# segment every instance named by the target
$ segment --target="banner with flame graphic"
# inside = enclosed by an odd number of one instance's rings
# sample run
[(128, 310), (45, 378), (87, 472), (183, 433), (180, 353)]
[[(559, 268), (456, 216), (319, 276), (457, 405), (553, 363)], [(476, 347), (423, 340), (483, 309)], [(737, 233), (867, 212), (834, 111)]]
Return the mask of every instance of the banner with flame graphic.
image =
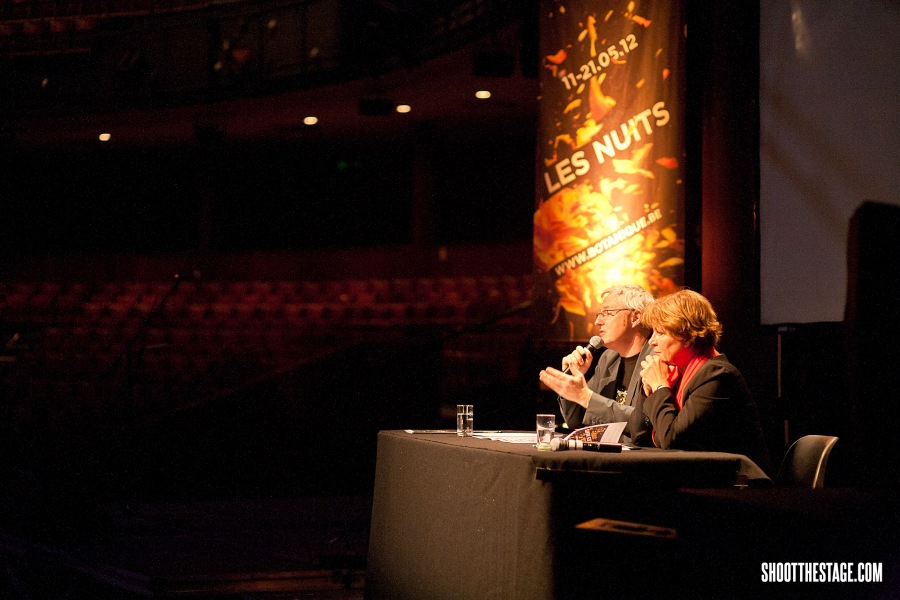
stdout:
[(542, 95), (538, 136), (537, 203), (534, 219), (535, 294), (554, 305), (546, 333), (571, 339), (584, 339), (592, 333), (593, 312), (600, 304), (600, 293), (612, 284), (637, 283), (659, 297), (683, 284), (684, 192), (684, 58), (685, 30), (682, 3), (676, 0), (625, 1), (543, 0), (541, 13)]

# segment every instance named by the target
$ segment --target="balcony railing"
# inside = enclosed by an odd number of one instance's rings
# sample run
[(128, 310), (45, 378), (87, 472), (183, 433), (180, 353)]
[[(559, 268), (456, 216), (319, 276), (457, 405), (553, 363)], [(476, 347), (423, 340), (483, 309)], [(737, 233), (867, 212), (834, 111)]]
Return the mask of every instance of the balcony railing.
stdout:
[(457, 48), (522, 17), (532, 3), (519, 0), (448, 0), (432, 2), (377, 2), (373, 0), (217, 0), (0, 0), (0, 80), (15, 104), (32, 114), (90, 108), (99, 110), (130, 105), (188, 103), (213, 98), (267, 94), (344, 81), (413, 66)]

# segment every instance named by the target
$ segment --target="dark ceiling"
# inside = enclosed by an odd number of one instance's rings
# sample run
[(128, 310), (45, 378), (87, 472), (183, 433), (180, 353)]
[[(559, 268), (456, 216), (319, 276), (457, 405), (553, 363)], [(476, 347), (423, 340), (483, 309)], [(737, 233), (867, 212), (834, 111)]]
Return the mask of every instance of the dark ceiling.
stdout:
[[(531, 1), (414, 2), (309, 0), (290, 2), (183, 3), (183, 10), (105, 14), (91, 31), (68, 31), (68, 37), (52, 37), (52, 30), (27, 38), (24, 27), (38, 18), (6, 13), (1, 24), (12, 25), (13, 35), (2, 38), (3, 134), (25, 148), (95, 142), (100, 132), (111, 133), (111, 145), (186, 144), (205, 132), (235, 140), (375, 138), (408, 134), (414, 130), (489, 126), (495, 128), (533, 126), (538, 102), (536, 15)], [(410, 104), (410, 113), (363, 114), (360, 103), (370, 100)], [(40, 18), (49, 23), (78, 16), (58, 14)], [(490, 99), (476, 99), (477, 90), (490, 90)], [(303, 125), (309, 115), (318, 118), (316, 126)]]

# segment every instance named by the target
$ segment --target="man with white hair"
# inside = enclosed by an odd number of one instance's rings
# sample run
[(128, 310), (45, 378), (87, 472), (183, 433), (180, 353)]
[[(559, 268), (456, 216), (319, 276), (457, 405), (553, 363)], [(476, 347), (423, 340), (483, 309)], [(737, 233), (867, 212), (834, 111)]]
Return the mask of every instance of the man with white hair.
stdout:
[[(652, 332), (642, 321), (644, 308), (654, 299), (649, 292), (637, 285), (619, 285), (608, 288), (601, 293), (601, 305), (595, 319), (598, 334), (606, 348), (600, 357), (592, 377), (587, 381), (585, 376), (594, 360), (593, 354), (587, 348), (579, 346), (562, 360), (562, 370), (548, 367), (539, 373), (540, 381), (559, 395), (559, 405), (566, 424), (571, 429), (609, 422), (629, 422), (638, 397), (643, 395), (640, 372), (643, 359), (653, 351), (648, 342)], [(627, 425), (623, 436), (622, 443), (640, 445), (641, 439), (649, 435), (649, 423), (643, 423), (647, 428), (634, 424)], [(640, 430), (632, 432), (632, 426)]]

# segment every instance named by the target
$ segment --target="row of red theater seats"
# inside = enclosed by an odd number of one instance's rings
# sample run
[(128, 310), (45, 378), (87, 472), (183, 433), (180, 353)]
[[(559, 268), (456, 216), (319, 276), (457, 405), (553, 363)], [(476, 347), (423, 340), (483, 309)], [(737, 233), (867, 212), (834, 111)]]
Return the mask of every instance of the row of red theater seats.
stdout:
[[(192, 355), (215, 358), (230, 353), (243, 353), (252, 363), (281, 364), (334, 346), (336, 340), (346, 343), (377, 329), (381, 335), (405, 335), (410, 326), (465, 328), (492, 319), (526, 299), (530, 291), (529, 277), (465, 277), (461, 278), (383, 279), (314, 282), (270, 281), (182, 282), (160, 312), (150, 313), (173, 286), (173, 282), (114, 282), (95, 285), (80, 283), (38, 282), (0, 284), (0, 322), (16, 327), (23, 323), (39, 326), (35, 351), (51, 357), (50, 362), (60, 367), (67, 358), (78, 364), (108, 364), (140, 331), (144, 332), (135, 345), (151, 349), (165, 348), (164, 355)], [(424, 294), (430, 290), (434, 292), (429, 301), (359, 303), (350, 300), (369, 292), (392, 296)], [(475, 301), (452, 304), (454, 289), (484, 295)], [(288, 302), (313, 293), (337, 298), (329, 302)], [(522, 326), (521, 319), (510, 320), (514, 329)]]
[(138, 317), (150, 313), (165, 299), (159, 314), (175, 319), (221, 320), (278, 318), (293, 322), (384, 321), (388, 322), (441, 320), (461, 322), (518, 305), (530, 297), (530, 277), (495, 277), (347, 280), (320, 282), (267, 281), (187, 282), (176, 286), (171, 282), (116, 282), (97, 285), (49, 283), (19, 283), (0, 286), (0, 318), (7, 320), (26, 319), (30, 316), (47, 319), (83, 316), (87, 319), (109, 317), (125, 320), (129, 312)]
[[(283, 301), (290, 290), (309, 289), (304, 282), (231, 282), (210, 286), (186, 281), (177, 292), (185, 301), (169, 304), (148, 323), (145, 319), (159, 299), (142, 303), (139, 299), (154, 293), (162, 297), (172, 284), (128, 283), (96, 285), (18, 284), (0, 286), (0, 320), (8, 321), (10, 298), (26, 298), (14, 314), (25, 320), (38, 314), (31, 299), (79, 296), (81, 304), (65, 318), (54, 318), (42, 328), (27, 356), (23, 354), (12, 372), (19, 375), (16, 385), (27, 406), (47, 404), (46, 411), (67, 414), (67, 400), (51, 396), (64, 393), (74, 405), (115, 404), (114, 395), (139, 394), (137, 412), (163, 412), (170, 403), (210, 396), (280, 371), (315, 362), (370, 336), (374, 328), (380, 338), (395, 335), (399, 341), (408, 335), (410, 326), (461, 328), (479, 321), (492, 311), (497, 315), (510, 308), (529, 289), (523, 277), (511, 291), (495, 291), (487, 296), (502, 299), (496, 304), (486, 301), (455, 306), (424, 302), (359, 304), (337, 300), (326, 303), (287, 303)], [(453, 379), (453, 387), (465, 384), (473, 376), (466, 357), (479, 355), (480, 341), (457, 337), (447, 348), (448, 367), (459, 374)], [(327, 282), (315, 286), (328, 293), (357, 291), (358, 282), (342, 284)], [(258, 301), (224, 302), (225, 294), (239, 291)], [(138, 298), (136, 304), (94, 302), (103, 295), (113, 299)], [(523, 333), (522, 323), (514, 319), (506, 331)], [(215, 300), (197, 297), (199, 288), (208, 294), (217, 289)], [(364, 289), (376, 289), (381, 283), (363, 282)], [(429, 284), (416, 282), (413, 289), (424, 290)], [(482, 373), (477, 378), (494, 378), (497, 373)], [(428, 279), (434, 287), (448, 284)], [(489, 284), (499, 284), (501, 277), (488, 280)], [(505, 365), (502, 372), (515, 370)]]
[(368, 293), (409, 298), (433, 292), (446, 293), (456, 291), (468, 295), (477, 295), (485, 290), (500, 290), (530, 285), (531, 275), (502, 275), (498, 276), (475, 276), (400, 278), (344, 279), (328, 280), (209, 280), (181, 278), (181, 282), (171, 281), (114, 281), (95, 283), (42, 281), (0, 283), (0, 295), (52, 296), (67, 295), (85, 298), (93, 295), (105, 298), (146, 294), (157, 296), (176, 286), (182, 291), (189, 289), (193, 293), (215, 296), (241, 296), (262, 295), (295, 296), (311, 300), (342, 299), (346, 296)]
[[(401, 338), (413, 326), (464, 328), (507, 310), (512, 302), (519, 300), (516, 287), (500, 304), (439, 305), (422, 302), (393, 302), (373, 305), (342, 303), (279, 304), (273, 299), (260, 304), (189, 301), (165, 305), (167, 309), (146, 320), (155, 303), (129, 305), (121, 302), (104, 305), (93, 301), (104, 293), (117, 299), (156, 290), (163, 293), (168, 289), (158, 284), (127, 282), (91, 288), (85, 284), (67, 285), (55, 283), (16, 284), (0, 286), (0, 318), (7, 320), (16, 304), (10, 298), (25, 298), (13, 314), (26, 322), (51, 303), (33, 303), (33, 298), (87, 297), (68, 319), (53, 319), (41, 329), (28, 365), (44, 371), (50, 379), (74, 379), (111, 367), (133, 340), (133, 352), (140, 352), (141, 368), (150, 373), (161, 372), (160, 377), (197, 377), (215, 363), (241, 364), (260, 371), (309, 361), (363, 338), (376, 328), (381, 336), (395, 334)], [(310, 289), (306, 282), (230, 282), (211, 288), (239, 290), (255, 298), (263, 291)], [(382, 279), (371, 282), (323, 283), (314, 287), (330, 291), (378, 288)], [(450, 280), (422, 280), (408, 286), (420, 290), (433, 286), (450, 287)], [(480, 279), (463, 279), (461, 286), (484, 280), (496, 285), (502, 278)], [(196, 284), (184, 286), (188, 293), (196, 293)], [(402, 288), (412, 280), (400, 280)], [(515, 329), (523, 323), (513, 321)]]

